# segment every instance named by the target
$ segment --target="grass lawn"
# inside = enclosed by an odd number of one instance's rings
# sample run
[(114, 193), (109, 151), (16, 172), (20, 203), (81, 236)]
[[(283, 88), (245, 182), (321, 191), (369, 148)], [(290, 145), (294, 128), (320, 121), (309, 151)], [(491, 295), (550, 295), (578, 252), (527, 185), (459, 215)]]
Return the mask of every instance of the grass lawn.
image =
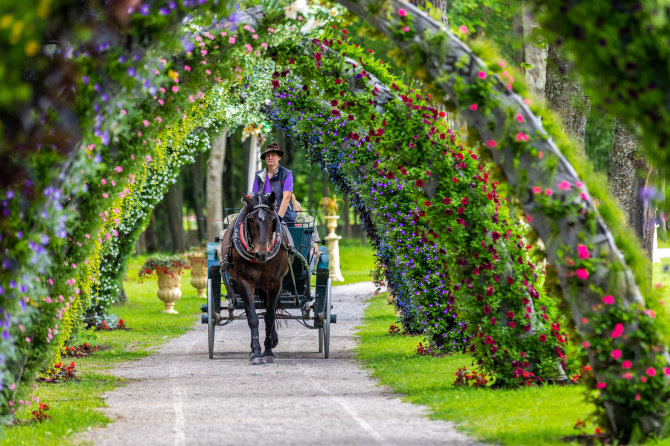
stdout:
[(367, 281), (371, 281), (371, 273), (375, 268), (373, 252), (367, 242), (363, 242), (359, 239), (342, 239), (339, 244), (340, 258), (340, 267), (345, 282), (333, 282), (332, 286), (342, 285)]
[[(90, 357), (78, 358), (63, 358), (64, 363), (74, 361), (78, 370), (79, 381), (60, 384), (39, 384), (33, 395), (51, 407), (47, 412), (52, 418), (43, 423), (8, 428), (0, 427), (0, 445), (68, 445), (73, 443), (72, 434), (105, 424), (109, 421), (98, 409), (104, 405), (102, 393), (124, 384), (121, 380), (105, 372), (117, 362), (136, 359), (149, 355), (154, 348), (171, 338), (185, 333), (199, 317), (199, 307), (206, 300), (197, 298), (197, 292), (190, 284), (190, 269), (182, 277), (182, 297), (174, 307), (181, 314), (171, 315), (161, 313), (164, 304), (156, 297), (157, 283), (155, 278), (150, 278), (142, 283), (138, 283), (137, 272), (145, 257), (131, 259), (128, 268), (127, 279), (124, 283), (129, 303), (112, 307), (111, 312), (123, 319), (130, 331), (85, 332), (80, 335), (80, 343), (87, 342), (91, 345), (108, 346), (108, 350), (101, 351)], [(25, 407), (18, 412), (18, 419), (28, 419), (37, 404), (33, 402), (30, 407)]]
[[(460, 429), (484, 441), (513, 445), (566, 445), (560, 438), (577, 434), (573, 427), (578, 418), (585, 420), (594, 408), (584, 401), (584, 388), (580, 386), (551, 386), (524, 388), (511, 390), (498, 390), (452, 387), (458, 367), (473, 365), (471, 357), (464, 355), (437, 357), (425, 357), (414, 354), (421, 337), (388, 336), (388, 328), (397, 319), (384, 294), (372, 298), (366, 312), (363, 326), (359, 328), (361, 343), (357, 352), (357, 357), (373, 370), (373, 376), (403, 395), (406, 401), (430, 407), (433, 418), (455, 421)], [(594, 426), (589, 424), (588, 433), (593, 433)]]

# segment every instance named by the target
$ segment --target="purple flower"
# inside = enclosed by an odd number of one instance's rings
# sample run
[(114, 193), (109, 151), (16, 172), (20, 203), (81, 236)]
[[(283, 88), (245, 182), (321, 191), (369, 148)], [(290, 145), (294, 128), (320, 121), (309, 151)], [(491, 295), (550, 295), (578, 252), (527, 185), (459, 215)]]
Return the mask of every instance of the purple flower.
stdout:
[(11, 200), (15, 196), (14, 191), (10, 190), (7, 190), (6, 193), (6, 199)]
[(5, 329), (2, 333), (2, 337), (4, 340), (8, 340), (10, 339), (10, 335), (9, 331)]
[(651, 201), (654, 197), (655, 193), (655, 189), (652, 187), (644, 187), (640, 188), (640, 197), (643, 201), (647, 202)]
[(142, 5), (141, 9), (140, 7), (140, 12), (141, 14), (146, 16), (149, 15), (149, 9), (148, 5)]
[(23, 233), (20, 229), (17, 233), (17, 237), (20, 239), (22, 239), (23, 235)]
[(22, 311), (25, 311), (26, 309), (26, 307), (24, 299), (19, 299), (19, 306), (21, 307)]

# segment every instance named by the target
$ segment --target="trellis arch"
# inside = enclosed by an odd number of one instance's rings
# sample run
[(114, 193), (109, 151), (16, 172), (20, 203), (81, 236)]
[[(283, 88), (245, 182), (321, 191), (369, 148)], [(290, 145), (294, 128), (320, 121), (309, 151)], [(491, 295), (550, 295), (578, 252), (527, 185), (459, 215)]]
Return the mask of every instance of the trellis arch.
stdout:
[[(340, 104), (305, 103), (314, 113), (332, 114), (323, 121), (324, 129), (335, 122), (350, 130), (348, 147), (313, 154), (355, 199), (358, 210), (382, 253), (389, 254), (388, 239), (400, 239), (393, 231), (386, 232), (379, 222), (388, 217), (355, 185), (370, 187), (371, 182), (381, 189), (397, 188), (401, 197), (394, 205), (404, 205), (399, 215), (423, 230), (416, 238), (431, 248), (421, 254), (435, 257), (452, 268), (459, 281), (437, 289), (462, 299), (462, 314), (470, 326), (476, 355), (486, 348), (492, 353), (480, 357), (483, 367), (495, 372), (502, 382), (514, 382), (514, 371), (535, 366), (544, 374), (552, 369), (543, 362), (561, 355), (555, 350), (562, 335), (552, 336), (550, 325), (529, 323), (529, 332), (538, 337), (532, 340), (510, 324), (519, 305), (519, 283), (528, 282), (531, 268), (522, 242), (508, 239), (521, 233), (476, 155), (459, 147), (460, 142), (447, 132), (438, 132), (441, 124), (422, 93), (415, 99), (396, 83), (397, 93), (381, 87), (395, 82), (370, 56), (347, 45), (343, 37), (320, 36), (310, 47), (285, 44), (286, 37), (269, 30), (281, 25), (286, 33), (301, 23), (271, 10), (263, 19), (262, 29), (256, 19), (263, 9), (257, 8), (236, 16), (239, 30), (215, 26), (199, 34), (185, 57), (161, 61), (155, 69), (163, 77), (158, 87), (147, 87), (150, 98), (138, 110), (119, 108), (124, 117), (106, 115), (100, 123), (91, 118), (90, 133), (84, 133), (81, 153), (64, 166), (68, 181), (60, 190), (76, 198), (77, 211), (70, 210), (69, 215), (100, 215), (101, 221), (59, 222), (68, 239), (65, 250), (62, 242), (45, 241), (54, 261), (38, 263), (31, 273), (34, 279), (54, 270), (57, 281), (47, 288), (24, 291), (26, 298), (6, 306), (3, 300), (3, 311), (11, 316), (8, 328), (23, 322), (34, 330), (33, 340), (23, 342), (17, 336), (10, 361), (14, 378), (32, 365), (34, 371), (49, 350), (54, 328), (67, 333), (68, 327), (55, 327), (51, 319), (57, 314), (64, 317), (64, 324), (74, 324), (76, 313), (67, 307), (85, 303), (92, 280), (104, 264), (101, 249), (107, 236), (111, 240), (117, 224), (115, 210), (142, 191), (135, 191), (135, 181), (156, 181), (140, 161), (160, 166), (183, 155), (185, 161), (198, 144), (177, 140), (190, 138), (189, 121), (213, 100), (202, 92), (202, 84), (225, 83), (227, 70), (234, 74), (245, 60), (267, 53), (277, 65), (302, 67), (301, 79), (317, 79), (323, 96), (352, 97), (355, 103), (368, 94), (368, 103), (347, 104), (355, 122), (358, 112), (367, 124), (350, 124)], [(419, 11), (402, 3), (380, 9), (384, 13), (374, 17), (378, 25), (403, 44), (400, 46), (411, 53), (417, 50), (440, 86), (446, 87), (484, 138), (496, 161), (513, 181), (533, 224), (547, 242), (549, 258), (557, 265), (561, 282), (585, 342), (612, 433), (626, 439), (639, 421), (645, 433), (660, 432), (668, 362), (651, 316), (613, 242), (613, 238), (599, 218), (588, 191), (549, 139), (531, 112), (492, 71), (503, 69), (487, 67)], [(441, 242), (483, 242), (492, 258), (486, 262), (485, 274), (466, 257), (439, 252), (439, 246), (426, 243), (430, 236)], [(458, 229), (463, 217), (444, 217), (451, 203), (446, 199), (469, 199), (460, 206), (471, 210), (474, 199), (485, 218), (473, 220), (475, 225), (482, 221), (481, 234)], [(346, 73), (346, 63), (338, 58), (335, 42), (360, 58), (352, 63), (369, 64)], [(518, 357), (500, 359), (504, 355), (491, 348), (503, 342), (511, 346), (505, 355), (530, 354), (533, 364), (511, 365)], [(625, 284), (617, 288), (608, 283), (607, 264), (621, 268)], [(443, 76), (440, 63), (430, 62), (434, 53), (448, 54), (446, 72), (460, 71), (461, 77)], [(178, 112), (166, 121), (159, 113), (151, 123), (143, 117), (167, 105)], [(607, 353), (616, 350), (631, 363), (631, 372), (621, 375), (619, 363)], [(62, 209), (62, 196), (56, 196), (56, 190), (46, 204), (56, 215), (68, 215)], [(403, 132), (428, 126), (428, 144)], [(99, 103), (91, 98), (101, 88), (88, 88), (82, 78), (83, 103)], [(503, 280), (501, 297), (490, 294), (488, 280)], [(124, 158), (97, 146), (131, 147)], [(508, 325), (488, 338), (487, 324), (497, 328), (496, 314)], [(267, 110), (278, 122), (291, 122), (280, 108)], [(341, 76), (324, 85), (323, 65)], [(100, 237), (99, 248), (91, 254), (86, 236)], [(368, 145), (361, 150), (348, 150), (365, 133)], [(348, 78), (353, 91), (340, 90), (334, 80)], [(532, 299), (545, 299), (541, 289), (531, 292), (531, 285), (523, 284)], [(300, 136), (310, 133), (304, 129), (304, 121), (290, 125)], [(419, 111), (426, 113), (416, 122), (409, 118), (420, 101)], [(384, 141), (406, 141), (408, 146), (384, 147)], [(378, 107), (398, 121), (388, 126)], [(29, 356), (23, 349), (25, 342), (39, 345)], [(529, 178), (518, 178), (520, 164), (528, 167)], [(310, 138), (310, 148), (325, 142), (324, 136)], [(271, 82), (280, 89), (283, 78), (279, 72)], [(17, 309), (22, 304), (39, 305), (39, 313), (28, 306), (26, 311)], [(3, 387), (3, 397), (11, 398), (15, 388)], [(562, 243), (553, 236), (567, 230), (569, 235)], [(403, 283), (392, 283), (402, 300)], [(355, 171), (347, 164), (373, 166)], [(124, 255), (110, 244), (110, 255)], [(94, 179), (84, 196), (85, 179)], [(372, 70), (381, 81), (362, 73)], [(168, 148), (178, 155), (164, 158)], [(552, 225), (552, 221), (562, 217), (564, 224)], [(577, 292), (587, 296), (583, 303), (577, 298)], [(611, 333), (612, 340), (600, 336), (601, 332)], [(196, 59), (197, 66), (189, 66), (184, 62)], [(11, 209), (13, 195), (5, 194)], [(637, 403), (637, 395), (644, 395), (644, 403)], [(128, 234), (136, 233), (138, 227), (128, 228)], [(437, 286), (428, 277), (426, 286)], [(639, 349), (643, 340), (650, 349)], [(636, 336), (623, 336), (636, 329)], [(463, 240), (445, 234), (460, 234)], [(372, 118), (370, 106), (378, 112)], [(107, 166), (96, 163), (98, 156)], [(193, 113), (185, 113), (195, 103)]]

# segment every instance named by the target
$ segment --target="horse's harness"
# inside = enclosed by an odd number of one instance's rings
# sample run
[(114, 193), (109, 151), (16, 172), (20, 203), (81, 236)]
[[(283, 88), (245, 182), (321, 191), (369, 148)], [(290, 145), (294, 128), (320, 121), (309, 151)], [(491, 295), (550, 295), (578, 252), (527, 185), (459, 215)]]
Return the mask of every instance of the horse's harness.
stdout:
[[(264, 263), (272, 259), (278, 252), (283, 244), (288, 252), (292, 253), (287, 244), (282, 239), (282, 230), (278, 214), (273, 208), (265, 204), (260, 203), (253, 206), (249, 212), (246, 212), (244, 208), (233, 223), (233, 233), (232, 237), (234, 247), (245, 260), (256, 263)], [(261, 219), (265, 210), (277, 221), (276, 229), (273, 235), (273, 244), (269, 254), (263, 261), (253, 252), (253, 241), (249, 239), (248, 219), (254, 212), (258, 212)]]

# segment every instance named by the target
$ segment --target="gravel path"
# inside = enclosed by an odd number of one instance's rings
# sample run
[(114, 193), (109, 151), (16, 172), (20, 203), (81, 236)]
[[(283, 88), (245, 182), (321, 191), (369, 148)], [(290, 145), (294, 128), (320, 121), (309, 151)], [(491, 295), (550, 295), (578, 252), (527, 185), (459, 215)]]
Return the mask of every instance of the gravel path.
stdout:
[(354, 357), (355, 327), (360, 324), (366, 298), (375, 290), (371, 283), (333, 287), (333, 305), (339, 321), (331, 327), (331, 359), (325, 359), (318, 352), (317, 330), (308, 330), (292, 320), (278, 330), (280, 343), (274, 351), (278, 360), (273, 364), (251, 366), (248, 361), (249, 331), (246, 321), (237, 321), (217, 331), (214, 360), (207, 358), (207, 326), (198, 324), (193, 330), (165, 344), (152, 356), (116, 367), (111, 373), (131, 380), (128, 384), (107, 394), (105, 413), (115, 421), (107, 427), (89, 432), (86, 439), (101, 445), (131, 445), (140, 444), (163, 445), (209, 444), (300, 445), (382, 444), (386, 445), (473, 444), (471, 439), (456, 431), (451, 423), (429, 420), (423, 408), (403, 402), (369, 377), (369, 372), (360, 368)]

